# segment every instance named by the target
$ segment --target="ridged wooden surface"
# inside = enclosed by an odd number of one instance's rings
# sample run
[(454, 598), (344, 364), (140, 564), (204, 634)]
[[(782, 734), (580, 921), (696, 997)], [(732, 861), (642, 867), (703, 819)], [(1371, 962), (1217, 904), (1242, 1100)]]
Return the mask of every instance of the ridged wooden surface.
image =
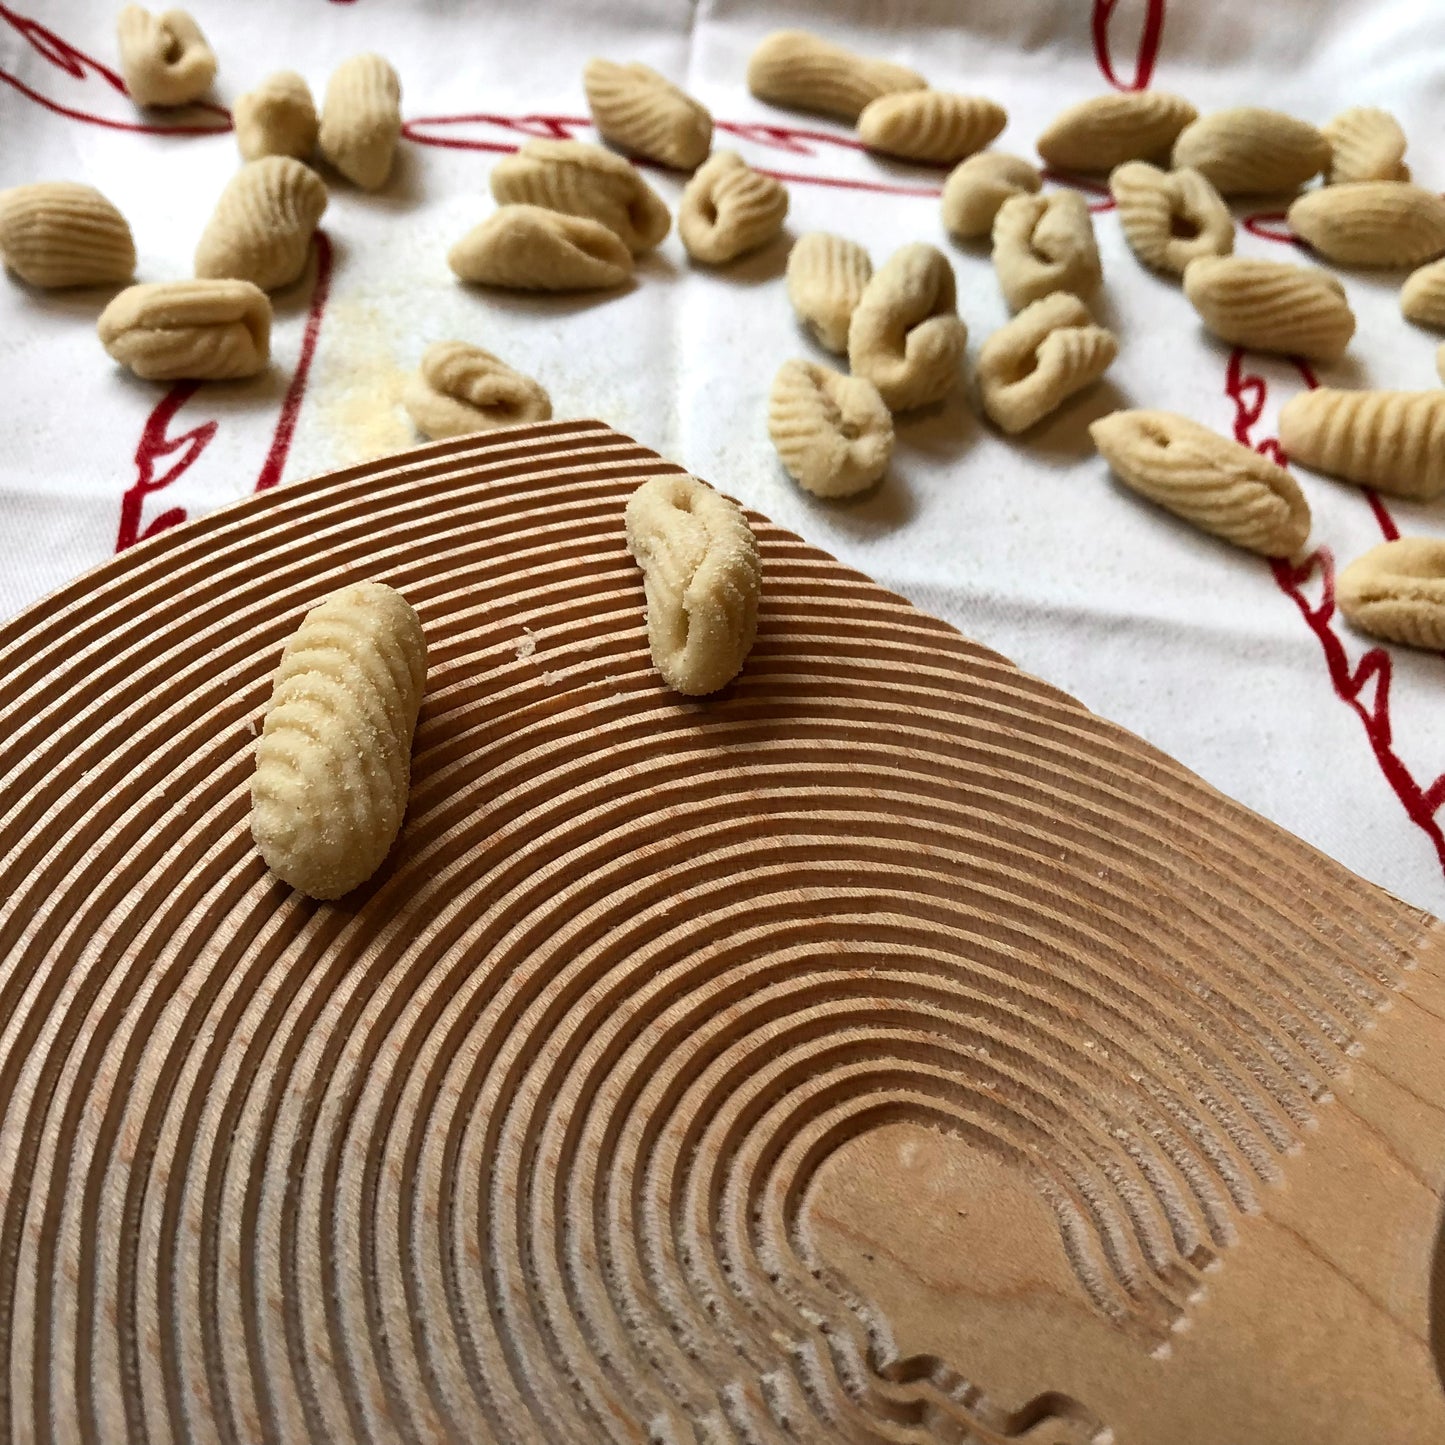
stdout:
[[(1141, 742), (758, 517), (765, 590), (756, 646), (738, 682), (698, 703), (665, 692), (646, 654), (641, 577), (623, 549), (623, 505), (640, 478), (676, 469), (599, 424), (580, 421), (459, 439), (260, 496), (138, 546), (0, 629), (0, 1435), (15, 1440), (1029, 1441), (1036, 1445), (1439, 1441), (1445, 1420), (1430, 1338), (1440, 1319), (1436, 1234), (1445, 1179), (1445, 1007), (1439, 927), (1227, 800)], [(431, 653), (407, 822), (395, 854), (372, 884), (340, 904), (311, 904), (267, 876), (246, 832), (253, 738), (281, 645), (306, 608), (340, 585), (370, 577), (399, 587), (421, 616)]]

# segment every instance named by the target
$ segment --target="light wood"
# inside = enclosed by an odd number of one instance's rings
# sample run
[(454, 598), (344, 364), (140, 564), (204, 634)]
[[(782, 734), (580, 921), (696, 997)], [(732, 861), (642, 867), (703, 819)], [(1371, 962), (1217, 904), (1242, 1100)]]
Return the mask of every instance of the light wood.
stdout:
[[(599, 424), (582, 421), (455, 440), (257, 497), (135, 547), (0, 629), (0, 1437), (11, 1440), (1029, 1442), (1033, 1445), (1423, 1445), (1445, 1439), (1439, 1224), (1445, 1188), (1445, 979), (1441, 925), (1353, 877), (1145, 745), (759, 517), (765, 592), (757, 643), (738, 682), (701, 702), (666, 693), (646, 654), (640, 577), (623, 549), (622, 506), (639, 479), (674, 468)], [(397, 585), (421, 614), (432, 657), (407, 825), (383, 874), (342, 905), (308, 903), (267, 876), (246, 833), (252, 739), (283, 639), (322, 595), (364, 577)]]

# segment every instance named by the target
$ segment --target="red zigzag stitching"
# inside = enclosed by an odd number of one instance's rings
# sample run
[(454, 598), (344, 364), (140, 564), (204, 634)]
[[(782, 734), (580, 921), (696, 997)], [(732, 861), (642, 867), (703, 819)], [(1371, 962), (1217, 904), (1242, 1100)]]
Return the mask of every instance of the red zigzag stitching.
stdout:
[[(1445, 773), (1423, 786), (1393, 748), (1391, 708), (1392, 660), (1385, 648), (1369, 649), (1354, 669), (1342, 641), (1335, 631), (1334, 559), (1329, 547), (1319, 546), (1298, 567), (1280, 558), (1270, 563), (1277, 586), (1293, 601), (1322, 648), (1333, 690), (1359, 717), (1381, 773), (1411, 820), (1428, 836), (1445, 871), (1445, 834), (1436, 816), (1445, 800)], [(1225, 393), (1235, 406), (1234, 438), (1285, 465), (1288, 460), (1275, 437), (1253, 442), (1250, 433), (1262, 414), (1269, 389), (1266, 379), (1245, 370), (1243, 348), (1232, 350), (1225, 375)], [(1390, 541), (1399, 535), (1394, 519), (1377, 493), (1365, 492), (1383, 536)], [(1303, 587), (1319, 572), (1323, 594), (1317, 606), (1308, 599)], [(1310, 367), (1300, 359), (1293, 360), (1305, 384), (1312, 389), (1319, 384)], [(1373, 702), (1366, 696), (1374, 683)]]

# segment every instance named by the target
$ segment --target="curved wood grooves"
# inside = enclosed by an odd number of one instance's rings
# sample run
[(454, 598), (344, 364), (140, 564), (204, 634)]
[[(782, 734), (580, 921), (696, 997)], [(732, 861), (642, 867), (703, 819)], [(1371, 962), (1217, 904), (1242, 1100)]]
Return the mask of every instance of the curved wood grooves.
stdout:
[[(898, 1352), (890, 1322), (827, 1256), (814, 1227), (820, 1169), (881, 1129), (922, 1126), (1022, 1177), (1049, 1216), (1081, 1310), (1146, 1358), (1161, 1351), (1209, 1268), (1288, 1168), (1371, 1018), (1398, 986), (1425, 921), (1238, 807), (1125, 733), (759, 518), (766, 588), (757, 644), (738, 683), (700, 704), (662, 690), (645, 651), (640, 578), (623, 550), (622, 505), (641, 477), (676, 469), (596, 423), (551, 423), (439, 444), (249, 501), (139, 546), (0, 629), (0, 1430), (19, 1438), (269, 1440), (1095, 1440), (1107, 1423), (1078, 1392), (993, 1390), (961, 1360)], [(282, 642), (308, 605), (363, 577), (399, 586), (423, 619), (432, 660), (403, 839), (381, 876), (340, 905), (310, 904), (267, 877), (246, 832), (251, 742)]]

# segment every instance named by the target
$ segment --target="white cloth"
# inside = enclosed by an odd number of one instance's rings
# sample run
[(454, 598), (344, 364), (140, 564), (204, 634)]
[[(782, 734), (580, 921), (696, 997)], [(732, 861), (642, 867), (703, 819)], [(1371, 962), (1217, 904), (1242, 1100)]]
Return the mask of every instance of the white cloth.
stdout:
[[(560, 416), (600, 416), (1172, 752), (1214, 783), (1405, 898), (1438, 910), (1445, 906), (1445, 785), (1444, 661), (1389, 648), (1388, 704), (1377, 665), (1357, 674), (1372, 645), (1334, 618), (1304, 616), (1322, 595), (1319, 569), (1291, 595), (1267, 564), (1201, 535), (1123, 491), (1088, 447), (1085, 422), (1119, 404), (1175, 408), (1229, 433), (1268, 386), (1249, 438), (1271, 437), (1279, 405), (1303, 384), (1292, 363), (1247, 355), (1228, 396), (1229, 349), (1205, 336), (1176, 283), (1146, 273), (1128, 253), (1113, 214), (1096, 216), (1107, 282), (1098, 309), (1122, 343), (1108, 382), (1021, 442), (979, 424), (963, 399), (901, 422), (893, 472), (879, 492), (851, 506), (812, 502), (782, 472), (765, 433), (766, 391), (779, 363), (814, 351), (793, 322), (780, 278), (786, 242), (718, 273), (690, 266), (674, 233), (618, 295), (536, 300), (464, 288), (445, 267), (447, 246), (491, 209), (485, 177), (496, 152), (410, 140), (384, 193), (370, 197), (337, 183), (324, 221), (335, 264), (289, 449), (275, 439), (314, 298), (308, 281), (277, 297), (273, 369), (252, 382), (205, 386), (186, 398), (123, 374), (101, 351), (92, 327), (104, 295), (33, 292), (8, 277), (0, 287), (0, 616), (15, 611), (169, 515), (195, 515), (251, 492), (265, 469), (291, 480), (412, 443), (396, 388), (433, 339), (477, 340), (544, 381)], [(953, 256), (971, 352), (1006, 316), (985, 251), (948, 244), (934, 198), (941, 173), (858, 154), (847, 127), (771, 109), (748, 95), (743, 75), (752, 46), (780, 23), (800, 24), (922, 70), (935, 85), (994, 96), (1011, 114), (999, 147), (1028, 155), (1043, 124), (1066, 103), (1139, 78), (1186, 95), (1203, 110), (1243, 102), (1272, 104), (1319, 123), (1347, 104), (1385, 104), (1417, 143), (1409, 156), (1422, 183), (1445, 185), (1437, 150), (1445, 7), (1404, 0), (1006, 0), (795, 3), (785, 13), (762, 0), (448, 4), (197, 2), (193, 8), (220, 58), (217, 98), (224, 104), (277, 67), (299, 68), (320, 98), (329, 70), (347, 54), (375, 48), (397, 65), (412, 137), (512, 146), (519, 116), (586, 117), (579, 72), (591, 54), (648, 61), (697, 95), (721, 122), (778, 125), (812, 135), (719, 134), (750, 161), (791, 176), (790, 234), (826, 227), (864, 241), (879, 261), (901, 242), (927, 238)], [(151, 134), (86, 122), (172, 123), (140, 114), (84, 56), (115, 66), (114, 5), (69, 0), (5, 0), (0, 14), (0, 184), (64, 177), (96, 183), (132, 222), (142, 280), (181, 277), (217, 194), (238, 161), (232, 136)], [(1435, 339), (1400, 320), (1397, 273), (1345, 277), (1360, 329), (1346, 362), (1320, 371), (1324, 383), (1433, 387)], [(1381, 538), (1380, 523), (1360, 490), (1304, 473), (1318, 544), (1345, 562)], [(1441, 508), (1389, 503), (1402, 530), (1445, 533)], [(1239, 252), (1302, 260), (1289, 245), (1240, 230)], [(680, 180), (657, 174), (656, 187), (675, 203)], [(199, 112), (193, 124), (224, 125), (222, 114)]]

